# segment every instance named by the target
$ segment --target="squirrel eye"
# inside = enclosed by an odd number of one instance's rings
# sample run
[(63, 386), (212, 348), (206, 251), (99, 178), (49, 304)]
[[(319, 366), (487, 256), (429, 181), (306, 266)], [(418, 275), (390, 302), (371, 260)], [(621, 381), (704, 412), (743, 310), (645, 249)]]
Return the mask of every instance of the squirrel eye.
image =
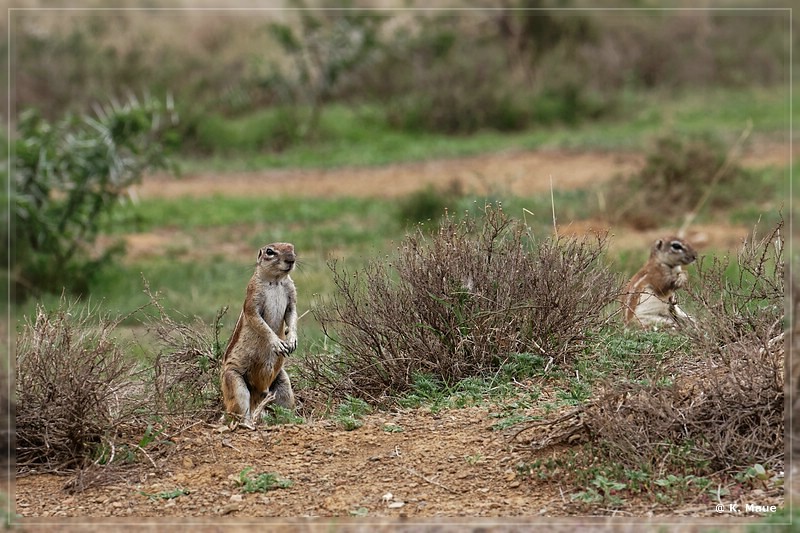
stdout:
[(671, 244), (671, 248), (676, 251), (683, 250), (683, 246), (678, 242), (677, 241), (673, 241)]
[(267, 248), (265, 252), (266, 255), (270, 257), (271, 257), (277, 254), (276, 253), (273, 249), (269, 248)]

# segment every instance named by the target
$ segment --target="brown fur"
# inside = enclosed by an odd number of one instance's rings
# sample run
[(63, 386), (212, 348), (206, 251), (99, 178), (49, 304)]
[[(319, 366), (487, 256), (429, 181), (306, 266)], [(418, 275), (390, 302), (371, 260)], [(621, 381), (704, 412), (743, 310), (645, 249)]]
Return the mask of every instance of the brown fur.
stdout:
[(289, 243), (274, 243), (260, 249), (255, 271), (248, 284), (243, 307), (223, 358), (221, 380), (224, 404), (227, 412), (241, 415), (245, 426), (254, 427), (253, 421), (267, 403), (273, 402), (286, 408), (293, 409), (295, 404), (294, 397), (288, 375), (283, 367), (285, 358), (297, 348), (297, 333), (296, 289), (288, 273), (293, 269), (296, 258), (293, 245)]
[(686, 315), (676, 305), (675, 291), (686, 285), (688, 278), (682, 267), (696, 261), (697, 253), (689, 243), (676, 237), (668, 237), (656, 241), (653, 246), (648, 261), (631, 279), (623, 296), (623, 321), (627, 324), (634, 323), (643, 326), (674, 323), (677, 317)]

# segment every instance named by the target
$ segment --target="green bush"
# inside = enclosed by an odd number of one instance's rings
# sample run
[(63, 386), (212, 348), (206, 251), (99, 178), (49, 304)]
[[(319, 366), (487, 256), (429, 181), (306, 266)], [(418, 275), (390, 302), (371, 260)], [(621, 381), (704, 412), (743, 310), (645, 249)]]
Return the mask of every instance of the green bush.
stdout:
[(271, 94), (272, 100), (284, 105), (288, 104), (309, 111), (299, 117), (298, 131), (302, 137), (315, 135), (319, 125), (321, 106), (330, 101), (354, 70), (369, 63), (378, 46), (378, 32), (386, 18), (366, 11), (320, 11), (306, 10), (301, 0), (294, 0), (293, 4), (300, 8), (298, 25), (270, 22), (266, 29), (290, 61), (267, 61), (267, 74), (260, 81), (260, 88)]
[[(21, 115), (14, 144), (11, 183), (12, 216), (11, 278), (17, 299), (21, 299), (29, 295), (66, 290), (78, 293), (85, 291), (92, 276), (114, 254), (114, 247), (98, 255), (90, 249), (103, 223), (104, 218), (125, 195), (127, 187), (139, 181), (145, 169), (168, 167), (166, 148), (176, 139), (170, 135), (177, 119), (170, 106), (149, 98), (140, 103), (132, 98), (125, 105), (113, 104), (100, 109), (95, 116), (69, 116), (56, 123), (50, 123), (34, 110), (27, 110)], [(1, 259), (8, 265), (8, 255)]]
[(448, 209), (454, 211), (457, 203), (464, 195), (460, 181), (453, 180), (444, 190), (440, 190), (430, 185), (415, 192), (402, 199), (399, 204), (399, 217), (401, 224), (406, 225), (429, 222), (437, 223), (441, 217), (445, 215)]
[(295, 143), (300, 139), (299, 110), (285, 105), (234, 119), (229, 119), (214, 113), (196, 118), (188, 131), (185, 147), (204, 154), (220, 154), (229, 156), (240, 153), (258, 153), (266, 151), (278, 152)]
[[(411, 131), (427, 131), (451, 134), (469, 134), (484, 128), (506, 131), (523, 129), (530, 124), (530, 107), (527, 101), (528, 87), (522, 86), (520, 80), (509, 77), (508, 62), (503, 42), (488, 34), (465, 29), (463, 20), (458, 17), (439, 16), (434, 18), (418, 17), (414, 32), (397, 34), (387, 40), (382, 58), (373, 68), (382, 75), (366, 81), (365, 88), (372, 97), (386, 102), (385, 110), (387, 122), (394, 128)], [(461, 36), (467, 30), (470, 36)]]
[(643, 229), (653, 228), (680, 215), (685, 215), (698, 207), (698, 203), (713, 185), (707, 205), (711, 209), (727, 207), (737, 204), (743, 198), (769, 194), (771, 191), (754, 191), (750, 184), (750, 174), (736, 163), (725, 165), (726, 151), (722, 143), (710, 137), (683, 138), (677, 135), (670, 135), (658, 139), (647, 157), (645, 166), (637, 173), (615, 181), (608, 190), (607, 204), (612, 207), (609, 213), (611, 219)]
[(260, 108), (297, 106), (294, 123), (286, 123), (301, 134), (292, 143), (315, 136), (321, 105), (361, 103), (380, 104), (396, 128), (465, 133), (487, 128), (509, 131), (549, 122), (571, 123), (598, 116), (630, 89), (699, 90), (705, 87), (780, 84), (786, 79), (791, 41), (785, 13), (647, 13), (634, 17), (610, 11), (584, 10), (569, 0), (510, 0), (502, 10), (412, 13), (383, 11), (294, 9), (282, 13), (280, 22), (266, 23), (257, 17), (232, 17), (221, 25), (214, 13), (184, 18), (137, 10), (83, 13), (68, 17), (45, 11), (14, 12), (11, 22), (15, 104), (21, 109), (34, 105), (50, 120), (67, 110), (83, 109), (106, 94), (119, 93), (128, 87), (156, 92), (169, 88), (185, 104), (181, 110), (188, 138), (206, 114), (247, 116)]

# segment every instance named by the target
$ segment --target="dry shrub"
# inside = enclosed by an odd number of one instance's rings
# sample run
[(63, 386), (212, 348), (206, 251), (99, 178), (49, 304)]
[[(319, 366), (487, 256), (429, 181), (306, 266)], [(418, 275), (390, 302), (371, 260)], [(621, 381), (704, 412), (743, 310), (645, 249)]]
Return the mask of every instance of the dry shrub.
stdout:
[(737, 255), (736, 262), (732, 265), (728, 257), (713, 259), (708, 266), (704, 258), (698, 260), (696, 277), (689, 286), (690, 305), (696, 310), (698, 320), (693, 328), (689, 328), (687, 332), (696, 344), (698, 353), (706, 353), (727, 364), (730, 360), (732, 351), (757, 352), (771, 353), (779, 349), (783, 352), (783, 322), (785, 318), (785, 300), (783, 219), (767, 235), (761, 238), (756, 227)]
[(161, 304), (157, 295), (152, 294), (145, 280), (146, 291), (150, 298), (150, 304), (157, 310), (157, 315), (148, 317), (145, 321), (149, 331), (155, 335), (159, 350), (153, 363), (152, 387), (154, 391), (151, 408), (154, 412), (185, 417), (209, 419), (217, 415), (222, 407), (219, 380), (222, 358), (225, 347), (220, 341), (221, 320), (227, 311), (227, 307), (219, 310), (213, 323), (209, 325), (196, 316), (192, 321), (174, 319)]
[(692, 363), (677, 364), (670, 372), (675, 379), (663, 385), (663, 376), (655, 376), (650, 384), (611, 383), (607, 386), (606, 393), (586, 409), (585, 425), (616, 460), (638, 468), (644, 463), (659, 471), (666, 464), (687, 461), (695, 465), (706, 465), (713, 471), (740, 469), (758, 463), (774, 465), (782, 462), (784, 451), (784, 283), (782, 222), (767, 237), (746, 242), (733, 266), (727, 259), (715, 259), (709, 267), (700, 260), (691, 292), (696, 323), (685, 331), (692, 341)]
[(62, 471), (84, 466), (102, 442), (113, 438), (118, 429), (143, 403), (136, 393), (135, 380), (141, 374), (135, 362), (124, 353), (124, 348), (110, 336), (121, 320), (102, 315), (97, 317), (90, 307), (81, 308), (62, 299), (57, 310), (49, 313), (39, 305), (35, 321), (27, 321), (17, 341), (16, 417), (18, 470), (41, 469), (48, 471)]
[[(39, 306), (35, 320), (27, 322), (17, 339), (16, 422), (18, 476), (33, 472), (75, 473), (76, 477), (67, 486), (82, 490), (93, 483), (116, 479), (119, 468), (130, 468), (145, 458), (155, 465), (154, 459), (173, 450), (175, 446), (168, 446), (169, 435), (217, 414), (221, 405), (218, 378), (222, 349), (218, 338), (221, 310), (214, 324), (206, 324), (198, 319), (185, 323), (173, 319), (144, 283), (152, 302), (124, 317), (112, 318), (91, 307), (62, 299), (57, 309), (49, 311)], [(149, 346), (140, 346), (142, 360), (154, 363), (140, 363), (133, 355), (133, 344), (118, 341), (115, 331), (122, 321), (143, 311), (148, 307), (156, 308), (156, 314), (144, 318), (149, 331), (154, 334), (158, 353), (153, 355)]]
[(352, 273), (331, 264), (337, 291), (333, 299), (314, 310), (327, 336), (337, 342), (343, 353), (307, 355), (300, 371), (306, 380), (337, 398), (351, 395), (378, 402), (384, 395), (407, 390), (417, 374), (433, 374), (447, 383), (496, 371), (503, 361), (517, 353), (538, 353), (567, 365), (584, 349), (585, 338), (604, 323), (603, 309), (619, 291), (619, 282), (599, 261), (605, 248), (604, 236), (588, 239), (550, 238), (537, 243), (522, 222), (510, 219), (500, 208), (487, 206), (483, 219), (444, 217), (438, 230), (432, 235), (421, 231), (408, 235), (400, 245), (396, 263), (372, 262), (362, 270)]

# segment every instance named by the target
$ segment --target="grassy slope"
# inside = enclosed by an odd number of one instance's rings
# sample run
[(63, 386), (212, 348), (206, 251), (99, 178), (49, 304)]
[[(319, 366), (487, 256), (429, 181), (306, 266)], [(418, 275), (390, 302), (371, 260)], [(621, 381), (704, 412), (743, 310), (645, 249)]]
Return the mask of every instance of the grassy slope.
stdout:
[(789, 90), (756, 88), (744, 90), (711, 89), (678, 95), (634, 94), (626, 96), (615, 115), (598, 122), (585, 123), (576, 127), (557, 126), (538, 128), (516, 133), (481, 132), (474, 135), (457, 137), (427, 133), (405, 133), (390, 129), (376, 109), (365, 107), (354, 109), (331, 107), (323, 112), (318, 140), (312, 144), (299, 144), (280, 152), (270, 152), (268, 143), (261, 148), (258, 138), (266, 136), (265, 127), (274, 122), (273, 111), (254, 112), (242, 118), (222, 121), (215, 119), (207, 134), (216, 154), (208, 159), (183, 161), (187, 170), (225, 171), (283, 167), (326, 167), (376, 165), (398, 162), (460, 156), (511, 149), (553, 148), (606, 149), (645, 149), (654, 136), (673, 132), (683, 135), (709, 133), (733, 142), (751, 119), (755, 133), (763, 135), (785, 135), (789, 127)]

